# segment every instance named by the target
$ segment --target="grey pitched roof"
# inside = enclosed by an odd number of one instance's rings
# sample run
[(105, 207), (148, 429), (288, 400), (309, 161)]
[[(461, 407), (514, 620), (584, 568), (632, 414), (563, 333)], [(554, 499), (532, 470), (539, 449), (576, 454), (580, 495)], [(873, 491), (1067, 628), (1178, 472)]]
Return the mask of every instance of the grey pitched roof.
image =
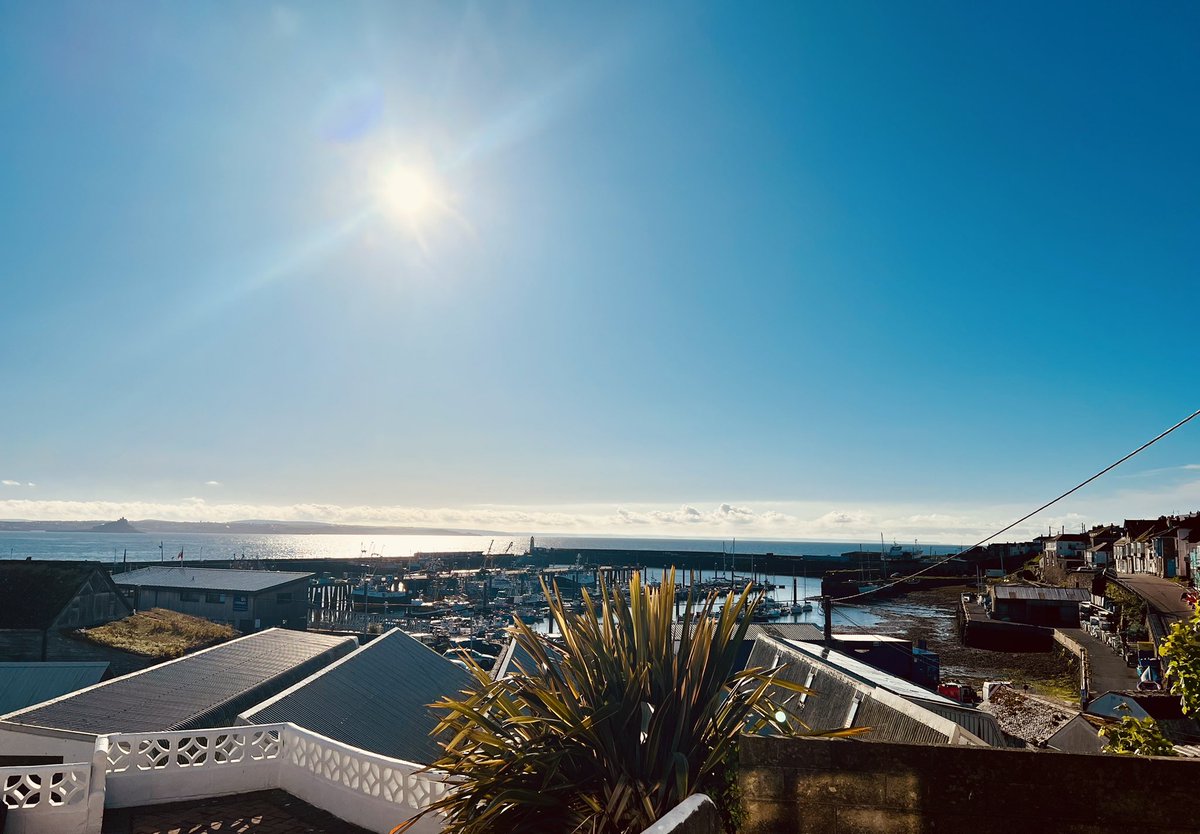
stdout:
[(0, 715), (8, 713), (64, 695), (98, 683), (107, 671), (109, 664), (105, 662), (2, 662), (0, 666)]
[(1088, 590), (1080, 588), (1064, 588), (1018, 585), (1008, 585), (1001, 584), (993, 586), (992, 590), (997, 599), (1025, 599), (1052, 600), (1068, 602), (1090, 601), (1091, 595)]
[(126, 587), (130, 586), (209, 591), (244, 592), (255, 593), (299, 580), (315, 576), (310, 572), (294, 572), (198, 568), (164, 565), (144, 568), (126, 573), (115, 574), (113, 580), (119, 586)]
[(1002, 741), (1002, 736), (990, 715), (970, 716), (970, 722), (978, 732), (964, 725), (962, 713), (966, 710), (948, 699), (867, 665), (839, 652), (796, 641), (785, 641), (761, 635), (756, 641), (748, 665), (770, 667), (786, 664), (779, 674), (784, 679), (810, 687), (815, 693), (804, 698), (779, 689), (774, 696), (783, 701), (810, 727), (817, 731), (869, 726), (867, 739), (927, 744), (962, 743), (984, 746)]
[(52, 700), (3, 716), (5, 722), (97, 734), (178, 730), (224, 726), (232, 723), (238, 711), (275, 694), (353, 650), (358, 642), (352, 637), (336, 637), (283, 629), (268, 629)]
[(440, 655), (406, 633), (394, 629), (273, 698), (255, 706), (238, 716), (247, 723), (291, 722), (322, 735), (365, 750), (416, 763), (429, 764), (441, 755), (442, 749), (430, 735), (441, 716), (427, 705), (472, 687), (476, 680), (468, 671)]

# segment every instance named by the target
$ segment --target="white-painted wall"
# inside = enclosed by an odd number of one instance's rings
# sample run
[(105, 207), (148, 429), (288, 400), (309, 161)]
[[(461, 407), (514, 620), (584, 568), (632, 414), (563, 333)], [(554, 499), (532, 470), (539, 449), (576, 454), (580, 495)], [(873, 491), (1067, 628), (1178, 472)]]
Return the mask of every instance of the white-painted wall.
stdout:
[(99, 832), (99, 825), (89, 826), (89, 806), (90, 761), (64, 765), (20, 766), (0, 769), (0, 800), (9, 808), (4, 830), (8, 834), (88, 834), (92, 831)]
[[(6, 795), (8, 805), (24, 803), (25, 807), (11, 808), (5, 834), (99, 834), (104, 808), (125, 808), (230, 795), (279, 788), (319, 809), (379, 834), (386, 834), (443, 794), (445, 787), (437, 774), (418, 773), (420, 765), (368, 753), (287, 723), (176, 732), (117, 734), (96, 739), (73, 764), (2, 769), (2, 785), (13, 782)], [(432, 834), (441, 830), (441, 819), (433, 814), (410, 829), (415, 834)], [(61, 784), (59, 803), (53, 802), (54, 791), (41, 790), (38, 799), (30, 799), (42, 785)], [(26, 751), (31, 755), (50, 755), (46, 744), (63, 740), (42, 737), (43, 746)], [(35, 737), (13, 732), (24, 743)]]
[[(418, 810), (444, 793), (445, 788), (436, 775), (417, 773), (422, 765), (389, 758), (351, 747), (293, 725), (287, 725), (285, 759), (281, 768), (279, 787), (305, 802), (370, 831), (386, 834), (416, 814)], [(415, 834), (434, 834), (442, 829), (440, 816), (432, 815), (421, 820), (409, 830)]]
[(38, 731), (33, 728), (25, 729), (10, 724), (5, 726), (0, 726), (0, 755), (11, 756), (61, 756), (64, 762), (81, 762), (90, 761), (95, 744), (95, 736), (80, 734), (70, 734), (52, 731)]

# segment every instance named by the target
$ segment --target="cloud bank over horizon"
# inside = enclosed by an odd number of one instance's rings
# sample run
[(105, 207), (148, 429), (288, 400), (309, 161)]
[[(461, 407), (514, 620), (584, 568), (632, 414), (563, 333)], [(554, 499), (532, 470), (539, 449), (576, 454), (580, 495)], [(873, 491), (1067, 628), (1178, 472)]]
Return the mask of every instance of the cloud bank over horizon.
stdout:
[[(175, 501), (142, 501), (23, 499), (0, 500), (0, 520), (73, 521), (125, 518), (191, 522), (228, 522), (252, 519), (356, 525), (402, 526), (569, 535), (608, 535), (707, 538), (735, 537), (796, 540), (876, 541), (881, 534), (892, 540), (968, 544), (985, 538), (1030, 511), (1039, 502), (987, 504), (961, 502), (934, 507), (929, 503), (877, 502), (773, 502), (769, 501), (687, 502), (674, 505), (617, 502), (550, 506), (482, 505), (463, 507), (420, 507), (396, 505), (344, 505), (318, 502), (286, 504), (211, 501), (198, 496)], [(1152, 489), (1124, 490), (1092, 498), (1075, 496), (1003, 534), (1001, 540), (1026, 539), (1051, 529), (1077, 530), (1093, 524), (1193, 511), (1200, 507), (1199, 479)]]

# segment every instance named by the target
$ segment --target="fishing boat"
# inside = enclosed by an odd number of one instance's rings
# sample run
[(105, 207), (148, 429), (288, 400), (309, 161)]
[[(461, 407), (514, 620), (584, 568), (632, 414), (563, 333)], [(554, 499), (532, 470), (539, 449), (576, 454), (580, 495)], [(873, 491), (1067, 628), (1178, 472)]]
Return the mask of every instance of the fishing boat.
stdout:
[(782, 606), (775, 600), (768, 598), (763, 598), (756, 607), (752, 619), (756, 622), (765, 622), (782, 616), (784, 612)]

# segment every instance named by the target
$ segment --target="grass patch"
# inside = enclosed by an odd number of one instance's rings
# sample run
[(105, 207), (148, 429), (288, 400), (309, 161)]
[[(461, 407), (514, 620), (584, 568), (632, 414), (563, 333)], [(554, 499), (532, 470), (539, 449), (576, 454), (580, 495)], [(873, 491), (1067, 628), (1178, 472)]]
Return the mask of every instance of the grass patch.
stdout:
[(240, 634), (233, 628), (204, 619), (158, 608), (154, 608), (102, 626), (79, 630), (78, 634), (90, 641), (113, 648), (155, 658), (172, 658), (231, 639)]

